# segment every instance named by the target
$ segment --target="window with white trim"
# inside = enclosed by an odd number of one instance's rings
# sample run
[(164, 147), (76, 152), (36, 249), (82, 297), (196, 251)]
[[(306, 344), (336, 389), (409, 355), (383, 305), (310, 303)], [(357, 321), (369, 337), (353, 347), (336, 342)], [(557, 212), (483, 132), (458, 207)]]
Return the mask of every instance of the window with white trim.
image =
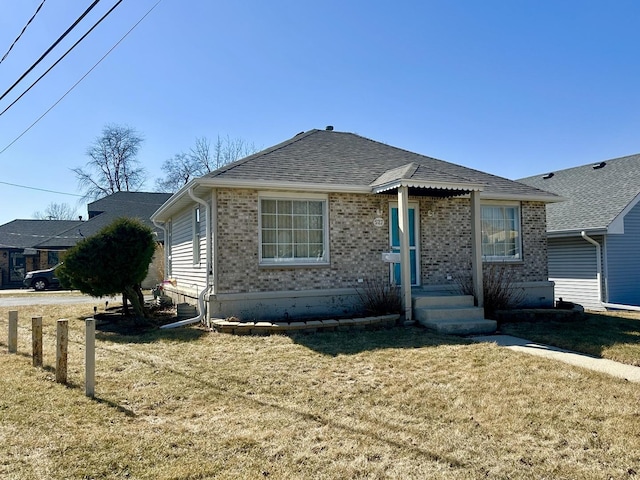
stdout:
[(274, 197), (263, 195), (260, 199), (259, 207), (260, 211), (260, 264), (267, 265), (328, 263), (328, 230), (327, 199), (325, 195), (312, 196), (301, 198), (298, 194), (294, 197), (282, 196)]
[(481, 206), (482, 244), (482, 253), (484, 261), (497, 261), (522, 260), (520, 206), (511, 204), (487, 204)]

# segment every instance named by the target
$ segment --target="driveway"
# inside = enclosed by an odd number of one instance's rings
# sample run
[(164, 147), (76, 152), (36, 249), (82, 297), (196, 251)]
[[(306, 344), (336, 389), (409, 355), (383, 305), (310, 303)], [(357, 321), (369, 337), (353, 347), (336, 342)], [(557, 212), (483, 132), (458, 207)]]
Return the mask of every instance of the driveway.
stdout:
[(110, 303), (121, 302), (121, 296), (98, 298), (83, 294), (77, 291), (56, 291), (36, 292), (32, 290), (0, 290), (0, 307), (8, 307), (28, 305), (57, 305), (87, 303), (94, 303), (97, 305), (103, 304), (107, 299)]

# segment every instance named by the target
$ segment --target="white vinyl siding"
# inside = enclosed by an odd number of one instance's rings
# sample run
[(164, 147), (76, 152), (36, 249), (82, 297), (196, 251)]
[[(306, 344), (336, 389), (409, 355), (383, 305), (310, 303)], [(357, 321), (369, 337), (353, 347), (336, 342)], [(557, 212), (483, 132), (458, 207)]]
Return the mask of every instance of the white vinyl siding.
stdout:
[(267, 194), (261, 194), (259, 203), (260, 265), (277, 265), (324, 264), (328, 263), (328, 237), (327, 200), (325, 196), (312, 196), (300, 198), (300, 196), (271, 196)]
[[(602, 310), (603, 308), (598, 298), (596, 247), (580, 237), (568, 238), (549, 239), (548, 246), (549, 272), (549, 280), (555, 282), (554, 295), (556, 300), (560, 299), (582, 305), (585, 309)], [(602, 237), (593, 237), (597, 242), (602, 243)]]
[(488, 261), (513, 261), (522, 259), (520, 210), (520, 206), (515, 204), (486, 204), (481, 206), (482, 244), (482, 250), (483, 260)]
[(640, 204), (639, 202), (624, 216), (624, 233), (607, 235), (606, 245), (608, 292), (607, 302), (611, 303), (638, 306), (640, 304)]
[[(193, 259), (193, 208), (189, 208), (172, 218), (171, 263), (171, 277), (177, 281), (178, 286), (186, 288), (202, 288), (206, 282), (206, 271), (205, 262), (194, 266)], [(201, 250), (204, 246), (205, 245), (201, 245)]]

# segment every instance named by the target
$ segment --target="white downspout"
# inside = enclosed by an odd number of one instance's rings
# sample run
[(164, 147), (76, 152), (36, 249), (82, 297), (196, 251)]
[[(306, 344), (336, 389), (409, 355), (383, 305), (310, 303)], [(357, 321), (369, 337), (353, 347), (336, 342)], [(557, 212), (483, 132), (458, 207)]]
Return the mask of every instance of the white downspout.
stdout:
[(196, 197), (193, 191), (193, 185), (188, 189), (188, 193), (191, 199), (205, 207), (205, 221), (206, 233), (205, 237), (206, 245), (206, 287), (199, 293), (198, 298), (199, 312), (197, 316), (162, 326), (160, 328), (165, 329), (174, 328), (201, 322), (204, 319), (206, 311), (205, 297), (212, 285), (210, 280), (212, 275), (211, 243), (210, 208), (209, 204), (204, 200), (198, 197)]
[(597, 279), (597, 283), (598, 301), (603, 304), (602, 291), (602, 287), (601, 278), (602, 274), (601, 253), (601, 245), (596, 241), (592, 238), (587, 235), (585, 231), (581, 231), (581, 237), (596, 247), (596, 257)]

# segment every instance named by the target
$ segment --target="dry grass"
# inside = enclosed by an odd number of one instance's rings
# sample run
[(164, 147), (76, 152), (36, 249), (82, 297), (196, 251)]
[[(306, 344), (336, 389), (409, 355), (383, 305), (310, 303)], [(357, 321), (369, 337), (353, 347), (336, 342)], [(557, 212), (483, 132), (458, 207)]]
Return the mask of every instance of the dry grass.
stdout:
[(574, 320), (531, 322), (514, 322), (501, 325), (501, 332), (526, 338), (531, 340), (585, 353), (640, 367), (640, 312), (618, 311), (603, 313), (587, 313), (585, 318)]
[[(83, 395), (83, 317), (91, 315), (91, 305), (76, 308), (20, 307), (19, 355), (6, 354), (7, 308), (0, 308), (0, 359), (4, 373), (0, 377), (0, 479), (182, 479), (415, 478), (470, 479), (485, 478), (622, 479), (640, 476), (640, 411), (638, 385), (486, 344), (470, 344), (461, 339), (436, 336), (419, 329), (397, 329), (373, 332), (342, 332), (292, 337), (237, 337), (206, 332), (198, 328), (150, 332), (140, 336), (123, 336), (113, 333), (98, 333), (96, 400)], [(55, 318), (70, 318), (69, 387), (54, 383)], [(30, 358), (30, 315), (45, 314), (45, 369), (32, 368)]]

